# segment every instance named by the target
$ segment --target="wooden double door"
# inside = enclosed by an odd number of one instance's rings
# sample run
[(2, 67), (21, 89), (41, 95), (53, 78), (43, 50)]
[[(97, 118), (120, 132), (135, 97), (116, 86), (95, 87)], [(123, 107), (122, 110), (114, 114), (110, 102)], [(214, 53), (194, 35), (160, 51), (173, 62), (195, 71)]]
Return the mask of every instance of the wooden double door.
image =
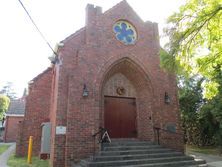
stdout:
[(105, 112), (104, 110), (105, 127), (108, 131), (109, 134), (111, 138), (136, 138), (137, 136), (136, 123), (136, 99), (134, 98), (127, 98), (113, 97), (105, 96), (104, 107)]

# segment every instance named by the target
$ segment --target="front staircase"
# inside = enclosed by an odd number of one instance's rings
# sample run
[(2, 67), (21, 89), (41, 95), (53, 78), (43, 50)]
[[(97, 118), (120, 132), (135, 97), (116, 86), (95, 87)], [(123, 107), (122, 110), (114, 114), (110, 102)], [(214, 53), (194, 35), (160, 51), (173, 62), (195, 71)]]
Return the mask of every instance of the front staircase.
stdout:
[(187, 156), (180, 152), (175, 151), (171, 149), (165, 148), (159, 145), (155, 144), (151, 142), (147, 142), (135, 140), (112, 140), (112, 143), (104, 143), (102, 147), (102, 151), (101, 151), (93, 157), (87, 160), (82, 160), (79, 165), (74, 166), (87, 167), (153, 167), (151, 166), (158, 167), (205, 167), (207, 166), (204, 160), (195, 160), (193, 157)]

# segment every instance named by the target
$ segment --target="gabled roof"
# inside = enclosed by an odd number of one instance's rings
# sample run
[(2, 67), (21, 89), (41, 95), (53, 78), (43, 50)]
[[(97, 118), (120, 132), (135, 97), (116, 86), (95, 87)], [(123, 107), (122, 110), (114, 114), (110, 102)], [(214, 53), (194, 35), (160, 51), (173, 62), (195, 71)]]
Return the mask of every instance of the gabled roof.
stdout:
[(7, 110), (6, 115), (24, 115), (25, 111), (25, 100), (23, 99), (17, 99), (15, 100), (11, 100), (8, 111)]
[[(113, 12), (119, 8), (125, 7), (126, 8), (127, 8), (133, 12), (138, 19), (139, 20), (142, 22), (144, 22), (133, 9), (128, 3), (126, 0), (123, 0), (121, 1), (109, 9), (104, 12), (103, 12), (101, 16), (104, 15), (106, 15), (112, 12)], [(79, 34), (83, 33), (86, 29), (86, 26), (85, 26), (81, 28), (72, 34), (67, 37), (61, 41), (59, 42), (64, 43), (71, 39)]]
[(121, 9), (122, 8), (127, 8), (127, 9), (132, 11), (137, 18), (138, 19), (143, 22), (144, 22), (134, 10), (129, 4), (126, 0), (123, 0), (121, 1), (114, 6), (107, 10), (103, 13), (104, 15), (109, 13), (113, 12), (119, 8)]

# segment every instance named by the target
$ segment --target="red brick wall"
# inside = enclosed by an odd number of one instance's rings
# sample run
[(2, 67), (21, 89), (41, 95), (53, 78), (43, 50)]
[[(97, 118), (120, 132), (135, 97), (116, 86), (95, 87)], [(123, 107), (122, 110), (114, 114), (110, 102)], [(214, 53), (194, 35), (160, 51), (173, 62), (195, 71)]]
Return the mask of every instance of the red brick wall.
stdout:
[[(94, 140), (92, 136), (98, 129), (99, 126), (103, 126), (104, 122), (103, 117), (103, 97), (104, 85), (110, 77), (119, 72), (126, 76), (133, 85), (137, 94), (137, 124), (138, 138), (142, 140), (154, 140), (153, 126), (164, 128), (167, 123), (175, 122), (178, 133), (180, 131), (177, 94), (177, 90), (175, 76), (166, 73), (160, 69), (159, 62), (159, 44), (158, 27), (156, 23), (147, 22), (143, 22), (128, 5), (124, 0), (121, 3), (101, 15), (100, 8), (95, 8), (89, 5), (87, 8), (87, 16), (86, 27), (64, 40), (64, 46), (59, 49), (59, 55), (60, 63), (56, 66), (57, 76), (55, 80), (55, 85), (56, 93), (52, 111), (54, 115), (52, 139), (53, 147), (51, 163), (55, 167), (65, 166), (69, 167), (72, 163), (88, 156), (92, 154), (94, 150)], [(135, 45), (131, 45), (127, 46), (116, 39), (113, 30), (114, 23), (120, 19), (127, 20), (135, 26), (138, 34), (138, 39)], [(67, 130), (66, 135), (55, 135), (55, 126), (66, 126)], [(89, 92), (89, 97), (82, 97), (83, 86), (85, 83)], [(171, 104), (165, 104), (163, 99), (166, 91), (171, 99)], [(178, 148), (182, 146), (182, 143), (178, 143)]]
[(18, 131), (18, 135), (16, 153), (17, 155), (21, 155), (23, 156), (27, 154), (28, 142), (29, 136), (33, 136), (33, 155), (37, 155), (40, 153), (41, 135), (41, 124), (44, 122), (48, 122), (49, 120), (51, 92), (52, 78), (53, 73), (52, 72), (52, 68), (49, 68), (41, 74), (35, 78), (34, 78), (32, 83), (30, 83), (29, 88), (29, 94), (26, 98), (26, 104), (24, 121), (19, 124), (20, 128), (22, 128)]
[(4, 142), (16, 142), (18, 127), (19, 121), (21, 121), (25, 118), (22, 116), (6, 116), (6, 123), (4, 135)]

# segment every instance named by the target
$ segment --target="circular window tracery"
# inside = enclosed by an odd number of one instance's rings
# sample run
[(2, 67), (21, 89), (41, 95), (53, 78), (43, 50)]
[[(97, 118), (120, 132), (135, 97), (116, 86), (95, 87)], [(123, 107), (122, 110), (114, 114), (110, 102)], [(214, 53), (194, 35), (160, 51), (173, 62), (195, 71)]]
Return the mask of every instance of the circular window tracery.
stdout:
[(115, 23), (113, 27), (113, 31), (115, 32), (116, 36), (117, 39), (122, 42), (126, 45), (134, 44), (137, 38), (137, 34), (135, 29), (134, 26), (129, 23), (130, 22), (124, 21), (119, 21)]

